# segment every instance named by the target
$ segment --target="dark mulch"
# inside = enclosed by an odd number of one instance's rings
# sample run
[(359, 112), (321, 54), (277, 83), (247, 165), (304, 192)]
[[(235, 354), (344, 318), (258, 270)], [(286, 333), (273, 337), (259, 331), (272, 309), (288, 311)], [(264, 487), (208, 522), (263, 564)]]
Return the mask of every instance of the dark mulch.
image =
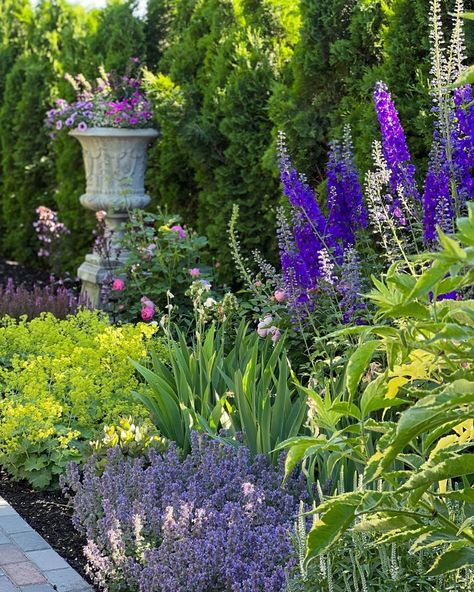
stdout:
[(6, 499), (17, 512), (79, 573), (90, 582), (84, 570), (85, 561), (82, 550), (85, 543), (84, 539), (74, 528), (71, 521), (72, 511), (61, 491), (34, 491), (26, 482), (14, 482), (0, 467), (0, 495)]
[(15, 285), (24, 284), (26, 288), (31, 288), (37, 283), (41, 284), (48, 283), (49, 277), (49, 273), (43, 270), (33, 269), (13, 261), (6, 261), (0, 260), (0, 285), (3, 285), (7, 282), (9, 278), (12, 278)]

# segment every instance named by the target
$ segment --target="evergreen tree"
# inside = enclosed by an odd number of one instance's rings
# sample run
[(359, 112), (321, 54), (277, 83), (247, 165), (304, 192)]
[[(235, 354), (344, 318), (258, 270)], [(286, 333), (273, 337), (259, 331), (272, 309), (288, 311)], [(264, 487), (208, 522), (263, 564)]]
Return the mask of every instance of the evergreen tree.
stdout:
[(123, 72), (127, 66), (131, 57), (137, 57), (144, 61), (146, 50), (145, 45), (144, 22), (136, 16), (137, 0), (110, 0), (105, 8), (99, 12), (97, 30), (90, 40), (90, 55), (94, 63), (102, 64), (107, 71)]

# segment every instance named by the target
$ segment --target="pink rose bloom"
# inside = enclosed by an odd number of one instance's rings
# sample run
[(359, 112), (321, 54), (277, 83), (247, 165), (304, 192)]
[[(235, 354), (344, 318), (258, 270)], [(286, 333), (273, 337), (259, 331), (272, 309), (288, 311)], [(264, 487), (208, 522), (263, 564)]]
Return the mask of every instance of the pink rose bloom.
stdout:
[(125, 285), (123, 280), (118, 278), (113, 280), (112, 289), (114, 291), (123, 291)]
[(274, 293), (275, 300), (279, 303), (281, 303), (285, 302), (286, 298), (286, 294), (284, 290), (276, 290)]
[(146, 322), (152, 320), (154, 316), (155, 312), (155, 308), (151, 306), (145, 306), (141, 311), (141, 318)]
[(170, 228), (171, 231), (176, 232), (178, 233), (180, 238), (183, 239), (186, 237), (186, 233), (182, 226), (180, 225), (175, 225)]
[(258, 281), (255, 281), (255, 287), (259, 288), (260, 287), (262, 286), (262, 282), (260, 280), (256, 280)]
[(200, 272), (199, 268), (193, 268), (188, 270), (189, 274), (191, 277), (196, 278), (200, 276)]

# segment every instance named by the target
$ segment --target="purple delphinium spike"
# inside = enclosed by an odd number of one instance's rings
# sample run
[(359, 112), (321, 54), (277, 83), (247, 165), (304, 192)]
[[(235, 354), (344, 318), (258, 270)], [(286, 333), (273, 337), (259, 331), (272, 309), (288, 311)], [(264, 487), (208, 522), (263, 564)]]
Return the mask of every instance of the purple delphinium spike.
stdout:
[(474, 166), (474, 110), (471, 104), (473, 100), (471, 85), (467, 85), (454, 91), (454, 101), (455, 109), (451, 132), (453, 175), (455, 179), (457, 189), (457, 193), (460, 207), (464, 206), (465, 202), (473, 197), (474, 193), (474, 179), (472, 175), (472, 170)]
[(380, 80), (376, 85), (374, 95), (375, 107), (381, 130), (383, 151), (384, 156), (391, 174), (391, 181), (392, 191), (396, 194), (398, 188), (402, 188), (406, 201), (412, 200), (421, 201), (415, 178), (415, 167), (410, 161), (410, 154), (407, 146), (405, 134), (400, 122), (398, 114), (388, 89), (387, 85)]
[(444, 149), (439, 142), (435, 141), (431, 150), (429, 166), (426, 178), (423, 199), (423, 216), (424, 236), (425, 242), (430, 243), (437, 241), (436, 225), (438, 225), (444, 230), (448, 231), (452, 230), (453, 212), (453, 202), (450, 189), (450, 175), (449, 166)]
[(293, 235), (282, 207), (277, 210), (277, 233), (283, 277), (289, 306), (292, 308), (303, 301), (308, 301), (307, 291), (312, 287), (313, 283), (309, 275), (304, 262), (300, 256), (296, 247)]
[(328, 207), (328, 226), (333, 237), (342, 241), (343, 246), (354, 243), (354, 235), (359, 227), (367, 228), (367, 215), (362, 198), (362, 193), (354, 160), (354, 154), (350, 128), (346, 126), (343, 142), (335, 141), (331, 143), (328, 165), (328, 197), (327, 201)]
[(280, 176), (284, 192), (292, 206), (293, 222), (293, 229), (296, 245), (312, 282), (311, 288), (315, 285), (316, 279), (320, 274), (318, 252), (325, 247), (332, 251), (336, 246), (334, 239), (327, 232), (327, 222), (319, 207), (313, 192), (303, 176), (299, 174), (291, 164), (285, 144), (283, 133), (281, 133), (278, 144)]
[(341, 267), (340, 278), (337, 286), (337, 290), (341, 297), (340, 306), (342, 313), (342, 322), (346, 324), (360, 321), (359, 315), (366, 308), (361, 296), (363, 291), (361, 267), (358, 253), (351, 245), (344, 251), (344, 260)]

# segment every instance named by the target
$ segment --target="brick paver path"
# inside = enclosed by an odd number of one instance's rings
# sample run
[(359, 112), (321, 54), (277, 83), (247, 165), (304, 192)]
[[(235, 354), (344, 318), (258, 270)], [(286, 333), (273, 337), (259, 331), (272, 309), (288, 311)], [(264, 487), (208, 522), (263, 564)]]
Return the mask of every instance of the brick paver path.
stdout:
[(59, 556), (41, 536), (32, 529), (6, 501), (0, 495), (0, 592), (61, 592), (92, 592), (92, 588), (85, 581), (64, 559)]

